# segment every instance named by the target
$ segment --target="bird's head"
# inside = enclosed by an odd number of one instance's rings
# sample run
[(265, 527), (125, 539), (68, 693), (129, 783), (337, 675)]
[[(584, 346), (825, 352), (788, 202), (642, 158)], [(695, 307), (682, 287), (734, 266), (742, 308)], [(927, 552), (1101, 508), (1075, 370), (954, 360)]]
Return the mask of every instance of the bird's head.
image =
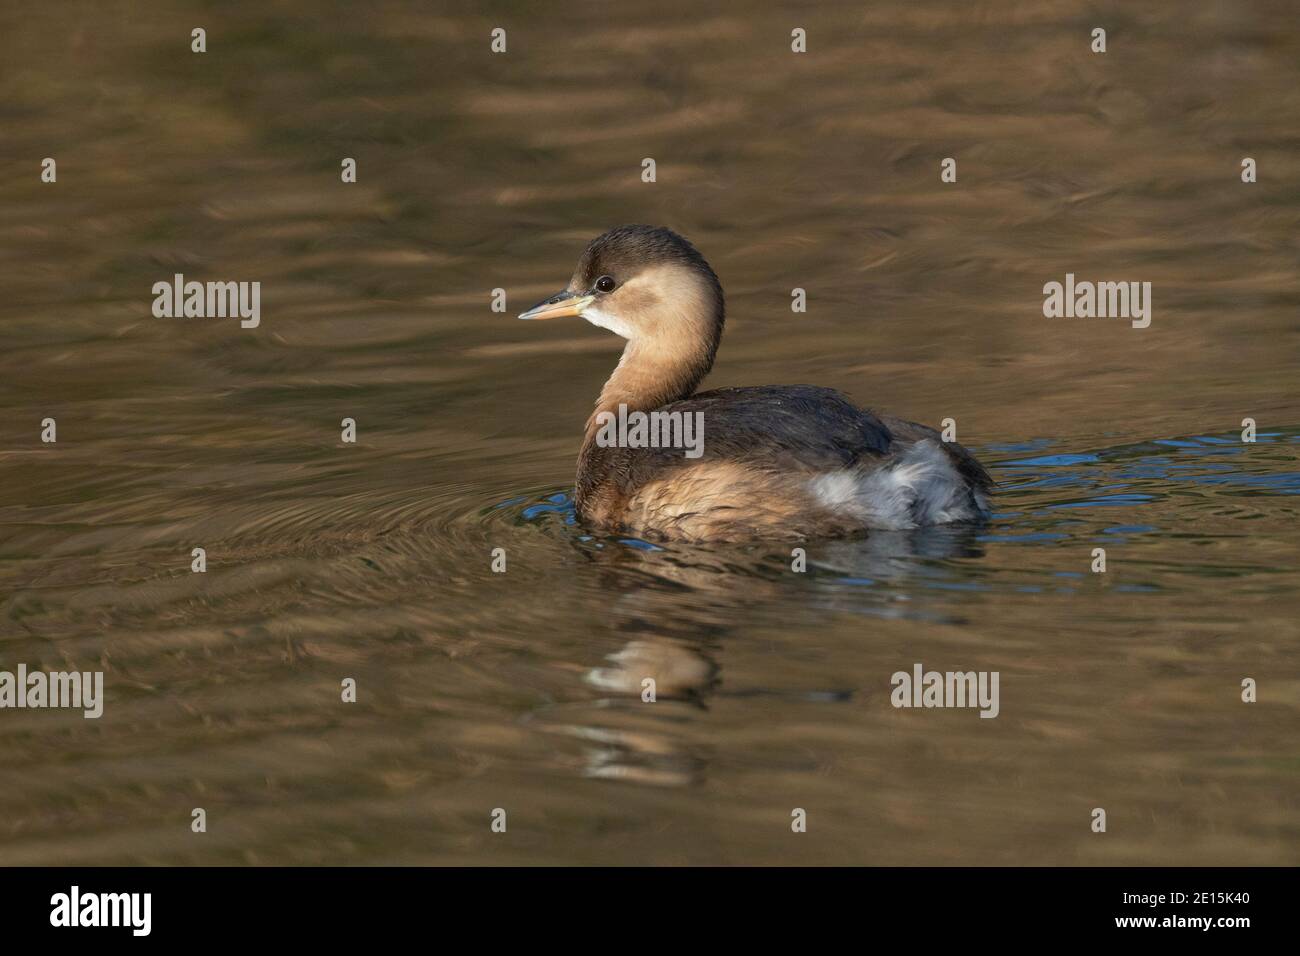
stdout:
[(522, 319), (533, 320), (578, 316), (641, 346), (668, 348), (694, 344), (705, 349), (711, 359), (722, 331), (725, 310), (721, 284), (707, 262), (687, 240), (666, 228), (629, 224), (612, 229), (589, 243), (567, 287), (518, 316)]

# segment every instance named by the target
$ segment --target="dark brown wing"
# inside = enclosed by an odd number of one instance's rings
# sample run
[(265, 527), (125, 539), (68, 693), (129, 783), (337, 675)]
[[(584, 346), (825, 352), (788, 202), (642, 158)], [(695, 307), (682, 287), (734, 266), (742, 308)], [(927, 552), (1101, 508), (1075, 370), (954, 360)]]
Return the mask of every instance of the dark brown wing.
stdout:
[(706, 457), (741, 458), (765, 457), (777, 454), (788, 464), (792, 459), (818, 469), (852, 466), (860, 457), (887, 455), (892, 440), (889, 431), (875, 415), (856, 406), (845, 396), (833, 389), (804, 385), (716, 389), (664, 406), (663, 411), (704, 412)]

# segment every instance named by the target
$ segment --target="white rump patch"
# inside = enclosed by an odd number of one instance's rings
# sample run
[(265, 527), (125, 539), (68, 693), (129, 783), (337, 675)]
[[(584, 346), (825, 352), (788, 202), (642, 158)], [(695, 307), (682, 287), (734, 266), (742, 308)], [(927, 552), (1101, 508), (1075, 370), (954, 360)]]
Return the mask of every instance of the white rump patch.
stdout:
[(953, 465), (945, 451), (929, 438), (907, 447), (885, 464), (835, 471), (812, 478), (808, 485), (820, 504), (833, 512), (849, 516), (870, 528), (897, 530), (976, 519), (987, 513), (987, 502), (982, 494), (974, 494)]

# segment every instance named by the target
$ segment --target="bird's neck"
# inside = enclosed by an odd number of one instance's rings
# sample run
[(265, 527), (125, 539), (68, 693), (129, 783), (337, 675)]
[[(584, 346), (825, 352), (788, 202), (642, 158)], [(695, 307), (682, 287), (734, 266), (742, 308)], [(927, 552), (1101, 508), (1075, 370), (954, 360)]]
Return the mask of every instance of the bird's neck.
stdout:
[(697, 343), (693, 348), (664, 348), (639, 340), (628, 341), (617, 366), (603, 387), (593, 412), (586, 425), (586, 443), (590, 443), (600, 425), (598, 419), (603, 411), (618, 415), (620, 406), (626, 406), (627, 411), (650, 411), (690, 396), (711, 367), (716, 346), (710, 347), (705, 343)]

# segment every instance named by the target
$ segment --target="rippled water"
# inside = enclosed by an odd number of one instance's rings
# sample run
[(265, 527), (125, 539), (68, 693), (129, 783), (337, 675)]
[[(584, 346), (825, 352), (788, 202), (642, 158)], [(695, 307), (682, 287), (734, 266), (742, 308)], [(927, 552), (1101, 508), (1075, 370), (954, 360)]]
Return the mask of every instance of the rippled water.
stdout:
[[(1071, 3), (933, 6), (897, 3), (701, 13), (696, 5), (579, 4), (562, 10), (374, 5), (167, 7), (138, 4), (0, 12), (0, 123), (7, 147), (0, 238), (0, 668), (104, 669), (108, 699), (100, 721), (61, 711), (0, 710), (0, 863), (1300, 863), (1300, 531), (1300, 391), (1297, 387), (1300, 49), (1287, 4), (1203, 3), (1166, 11), (1080, 11)], [(807, 543), (808, 572), (792, 573), (789, 545), (663, 546), (582, 529), (568, 501), (581, 426), (619, 343), (588, 326), (519, 323), (489, 310), (490, 290), (506, 288), (512, 313), (562, 284), (587, 238), (627, 221), (666, 223), (692, 238), (722, 276), (730, 315), (712, 385), (814, 382), (920, 422), (950, 418), (1002, 485), (989, 526)], [(1153, 323), (1043, 319), (1041, 287), (1067, 274), (1153, 282)], [(262, 282), (262, 324), (152, 318), (150, 286), (172, 276)], [(890, 676), (914, 665), (1001, 673), (1001, 714), (892, 708)], [(1109, 24), (1109, 53), (1087, 52), (1093, 21)], [(509, 54), (488, 53), (489, 30), (508, 28)], [(189, 29), (207, 27), (209, 53), (189, 53)], [(809, 54), (789, 53), (791, 27), (808, 29)], [(943, 156), (958, 158), (959, 183), (938, 183)], [(338, 182), (342, 156), (358, 158), (358, 183)], [(38, 181), (43, 156), (58, 158), (58, 184)], [(1241, 157), (1259, 161), (1260, 182), (1239, 182)], [(792, 287), (808, 289), (809, 313), (790, 313)], [(357, 419), (358, 444), (339, 441), (341, 418)], [(808, 833), (790, 833), (791, 808), (808, 810)], [(191, 808), (207, 809), (208, 833), (190, 832)], [(488, 830), (495, 807), (508, 810), (508, 834)], [(58, 444), (39, 441), (44, 417), (57, 419)], [(357, 703), (339, 702), (342, 678), (358, 681)], [(643, 676), (657, 678), (658, 701), (640, 702)], [(1107, 833), (1089, 831), (1092, 808), (1107, 809)], [(1258, 681), (1259, 703), (1240, 701), (1243, 678)], [(657, 158), (658, 182), (639, 181), (645, 156)], [(197, 546), (208, 551), (207, 574), (189, 572)], [(1240, 441), (1245, 417), (1258, 421), (1258, 442)]]

